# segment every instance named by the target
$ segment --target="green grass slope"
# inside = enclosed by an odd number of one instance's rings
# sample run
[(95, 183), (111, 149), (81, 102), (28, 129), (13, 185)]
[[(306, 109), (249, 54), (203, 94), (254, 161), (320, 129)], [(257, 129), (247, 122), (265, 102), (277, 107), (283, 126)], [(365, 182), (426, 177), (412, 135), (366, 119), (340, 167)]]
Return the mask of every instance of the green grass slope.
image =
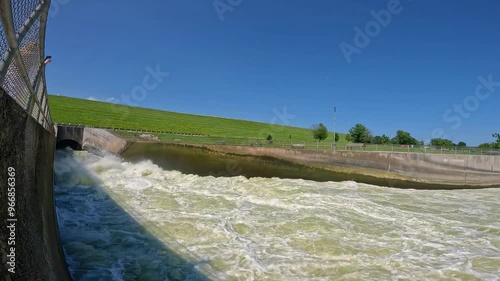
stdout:
[[(248, 138), (263, 139), (270, 133), (275, 140), (289, 140), (290, 134), (294, 142), (301, 141), (310, 142), (314, 141), (310, 129), (240, 120), (171, 112), (144, 108), (119, 105), (109, 103), (79, 99), (62, 96), (49, 95), (49, 103), (53, 121), (57, 123), (64, 123), (79, 124), (88, 126), (160, 131), (193, 134), (202, 134), (208, 136), (235, 138)], [(332, 134), (330, 134), (325, 142), (332, 142)], [(343, 142), (345, 136), (341, 135), (340, 142)]]

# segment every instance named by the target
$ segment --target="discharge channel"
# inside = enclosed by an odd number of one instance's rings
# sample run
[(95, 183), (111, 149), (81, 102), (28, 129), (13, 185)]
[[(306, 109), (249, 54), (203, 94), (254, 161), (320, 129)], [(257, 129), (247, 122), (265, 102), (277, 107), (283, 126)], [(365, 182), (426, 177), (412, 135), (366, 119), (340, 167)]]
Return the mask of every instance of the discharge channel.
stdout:
[(319, 182), (296, 179), (199, 176), (161, 168), (150, 161), (128, 162), (114, 155), (97, 155), (83, 151), (58, 150), (56, 154), (55, 171), (56, 206), (61, 237), (70, 272), (75, 280), (500, 280), (500, 189), (462, 190), (428, 190), (394, 189), (351, 182)]

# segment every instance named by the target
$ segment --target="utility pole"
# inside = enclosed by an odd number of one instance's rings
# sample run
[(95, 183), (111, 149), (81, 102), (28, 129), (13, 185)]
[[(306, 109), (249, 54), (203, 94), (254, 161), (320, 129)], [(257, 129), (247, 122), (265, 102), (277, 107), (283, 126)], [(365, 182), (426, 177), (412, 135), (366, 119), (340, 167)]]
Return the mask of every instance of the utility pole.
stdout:
[(334, 113), (333, 118), (334, 122), (333, 125), (334, 123), (333, 136), (333, 150), (336, 150), (336, 108), (334, 105)]

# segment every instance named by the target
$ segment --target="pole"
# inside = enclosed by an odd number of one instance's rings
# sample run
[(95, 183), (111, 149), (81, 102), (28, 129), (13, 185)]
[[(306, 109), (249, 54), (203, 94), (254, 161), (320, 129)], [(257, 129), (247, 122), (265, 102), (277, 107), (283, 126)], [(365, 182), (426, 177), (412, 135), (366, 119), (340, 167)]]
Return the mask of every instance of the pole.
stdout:
[(333, 135), (333, 149), (336, 150), (336, 108), (334, 105), (334, 127), (333, 132), (334, 130)]

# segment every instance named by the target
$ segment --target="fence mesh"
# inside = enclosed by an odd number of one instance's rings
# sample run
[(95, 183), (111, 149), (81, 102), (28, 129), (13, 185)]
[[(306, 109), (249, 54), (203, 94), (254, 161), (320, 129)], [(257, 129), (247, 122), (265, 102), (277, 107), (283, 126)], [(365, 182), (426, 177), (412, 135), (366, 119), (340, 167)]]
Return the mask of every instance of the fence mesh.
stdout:
[(11, 7), (13, 18), (14, 27), (16, 34), (23, 27), (25, 22), (35, 10), (37, 6), (43, 2), (39, 0), (11, 0)]
[[(2, 7), (0, 14), (1, 20), (0, 39), (0, 43), (2, 62), (0, 69), (0, 84), (5, 91), (31, 116), (46, 129), (54, 133), (53, 127), (47, 102), (47, 92), (45, 82), (44, 59), (44, 43), (45, 25), (41, 25), (41, 18), (46, 19), (50, 0), (3, 0), (0, 4)], [(41, 12), (35, 13), (38, 8)]]
[(8, 64), (7, 74), (5, 78), (2, 86), (7, 93), (16, 100), (18, 104), (25, 109), (27, 109), (29, 103), (30, 97), (30, 92), (27, 85), (24, 82), (22, 78), (18, 66), (13, 60), (9, 66)]
[(23, 62), (27, 71), (29, 79), (32, 85), (33, 85), (35, 78), (40, 67), (40, 55), (39, 34), (40, 24), (39, 20), (36, 20), (32, 27), (29, 30), (19, 46), (19, 50), (22, 56)]
[(0, 49), (1, 55), (5, 54), (8, 49), (8, 45), (5, 32), (4, 30), (3, 23), (1, 24), (0, 33)]

